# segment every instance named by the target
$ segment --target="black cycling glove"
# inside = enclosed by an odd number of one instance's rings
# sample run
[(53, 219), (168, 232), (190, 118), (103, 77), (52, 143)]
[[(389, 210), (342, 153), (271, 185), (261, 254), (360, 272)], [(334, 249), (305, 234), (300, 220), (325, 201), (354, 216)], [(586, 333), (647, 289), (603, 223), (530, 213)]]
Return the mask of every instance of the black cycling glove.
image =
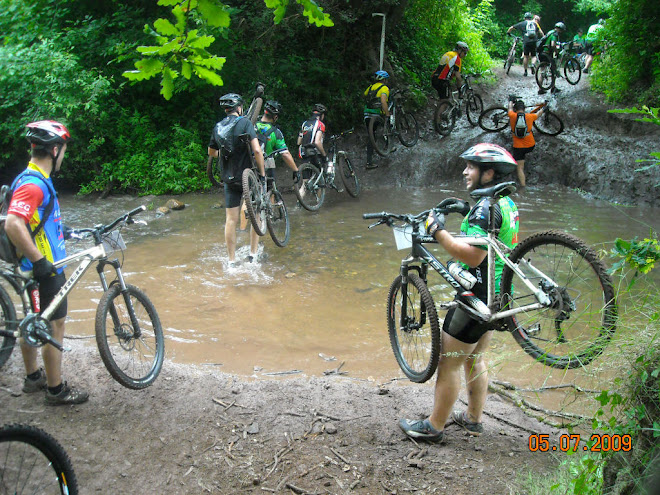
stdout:
[(42, 258), (34, 262), (33, 263), (33, 278), (41, 283), (49, 278), (51, 274), (56, 273), (56, 269), (50, 261), (46, 257), (42, 257)]
[(294, 183), (296, 183), (300, 182), (301, 178), (301, 174), (299, 170), (293, 172), (293, 179)]
[(425, 225), (427, 233), (432, 236), (439, 230), (444, 230), (445, 226), (445, 218), (444, 214), (437, 212), (434, 208), (430, 212)]

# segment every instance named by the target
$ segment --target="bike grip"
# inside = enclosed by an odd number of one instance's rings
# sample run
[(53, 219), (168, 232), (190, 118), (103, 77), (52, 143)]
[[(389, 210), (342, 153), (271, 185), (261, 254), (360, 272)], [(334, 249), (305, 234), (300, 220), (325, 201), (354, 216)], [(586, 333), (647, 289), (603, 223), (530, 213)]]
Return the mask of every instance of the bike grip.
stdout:
[(364, 213), (363, 215), (363, 219), (377, 219), (382, 218), (386, 216), (386, 214), (385, 212), (381, 212), (379, 213)]
[(128, 213), (128, 216), (131, 217), (146, 210), (148, 208), (144, 205), (141, 205)]

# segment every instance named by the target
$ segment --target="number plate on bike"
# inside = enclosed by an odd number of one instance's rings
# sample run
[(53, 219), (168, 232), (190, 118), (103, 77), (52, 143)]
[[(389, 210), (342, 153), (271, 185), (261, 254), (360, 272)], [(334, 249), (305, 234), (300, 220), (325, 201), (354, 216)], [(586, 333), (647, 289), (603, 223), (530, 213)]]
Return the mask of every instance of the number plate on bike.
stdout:
[(412, 247), (412, 237), (413, 229), (411, 225), (408, 225), (404, 227), (398, 227), (396, 225), (393, 229), (396, 245), (398, 250), (408, 249)]
[(115, 230), (110, 233), (104, 236), (103, 237), (103, 246), (107, 254), (111, 253), (118, 250), (123, 250), (127, 248), (124, 242), (120, 230)]

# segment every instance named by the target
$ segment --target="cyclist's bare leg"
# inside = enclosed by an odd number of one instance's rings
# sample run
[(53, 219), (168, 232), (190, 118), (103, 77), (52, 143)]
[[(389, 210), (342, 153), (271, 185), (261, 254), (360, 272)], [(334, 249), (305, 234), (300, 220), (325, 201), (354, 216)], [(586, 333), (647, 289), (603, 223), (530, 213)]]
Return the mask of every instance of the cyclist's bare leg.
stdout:
[(236, 230), (239, 220), (239, 207), (226, 208), (225, 239), (230, 263), (235, 261), (235, 255), (237, 240), (237, 235)]
[(517, 160), (517, 175), (521, 186), (524, 187), (526, 186), (526, 179), (524, 171), (525, 160), (524, 159), (522, 160)]
[(256, 256), (258, 252), (259, 241), (259, 237), (258, 235), (252, 226), (250, 228), (250, 255), (254, 257), (256, 257)]
[(483, 357), (488, 348), (492, 337), (493, 331), (489, 331), (480, 338), (476, 346), (464, 364), (464, 369), (468, 394), (468, 405), (467, 412), (469, 422), (481, 423), (481, 417), (485, 403), (488, 391), (488, 380), (487, 365)]

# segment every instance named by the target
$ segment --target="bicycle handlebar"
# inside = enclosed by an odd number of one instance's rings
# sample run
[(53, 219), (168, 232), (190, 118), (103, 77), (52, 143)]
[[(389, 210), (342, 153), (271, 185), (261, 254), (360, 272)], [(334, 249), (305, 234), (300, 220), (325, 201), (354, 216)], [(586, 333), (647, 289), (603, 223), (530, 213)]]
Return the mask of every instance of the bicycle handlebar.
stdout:
[(368, 228), (384, 223), (392, 226), (392, 220), (404, 221), (407, 224), (417, 224), (423, 221), (429, 214), (433, 210), (441, 214), (458, 213), (465, 215), (469, 212), (469, 204), (465, 201), (455, 198), (447, 198), (431, 209), (425, 210), (417, 214), (398, 214), (385, 212), (375, 213), (367, 213), (363, 214), (363, 219), (379, 219), (379, 221)]
[(77, 234), (89, 234), (101, 236), (115, 229), (120, 223), (131, 224), (137, 222), (132, 218), (136, 215), (146, 210), (148, 208), (144, 205), (142, 205), (122, 215), (109, 224), (105, 225), (101, 224), (91, 228), (87, 228), (73, 229), (73, 232)]

